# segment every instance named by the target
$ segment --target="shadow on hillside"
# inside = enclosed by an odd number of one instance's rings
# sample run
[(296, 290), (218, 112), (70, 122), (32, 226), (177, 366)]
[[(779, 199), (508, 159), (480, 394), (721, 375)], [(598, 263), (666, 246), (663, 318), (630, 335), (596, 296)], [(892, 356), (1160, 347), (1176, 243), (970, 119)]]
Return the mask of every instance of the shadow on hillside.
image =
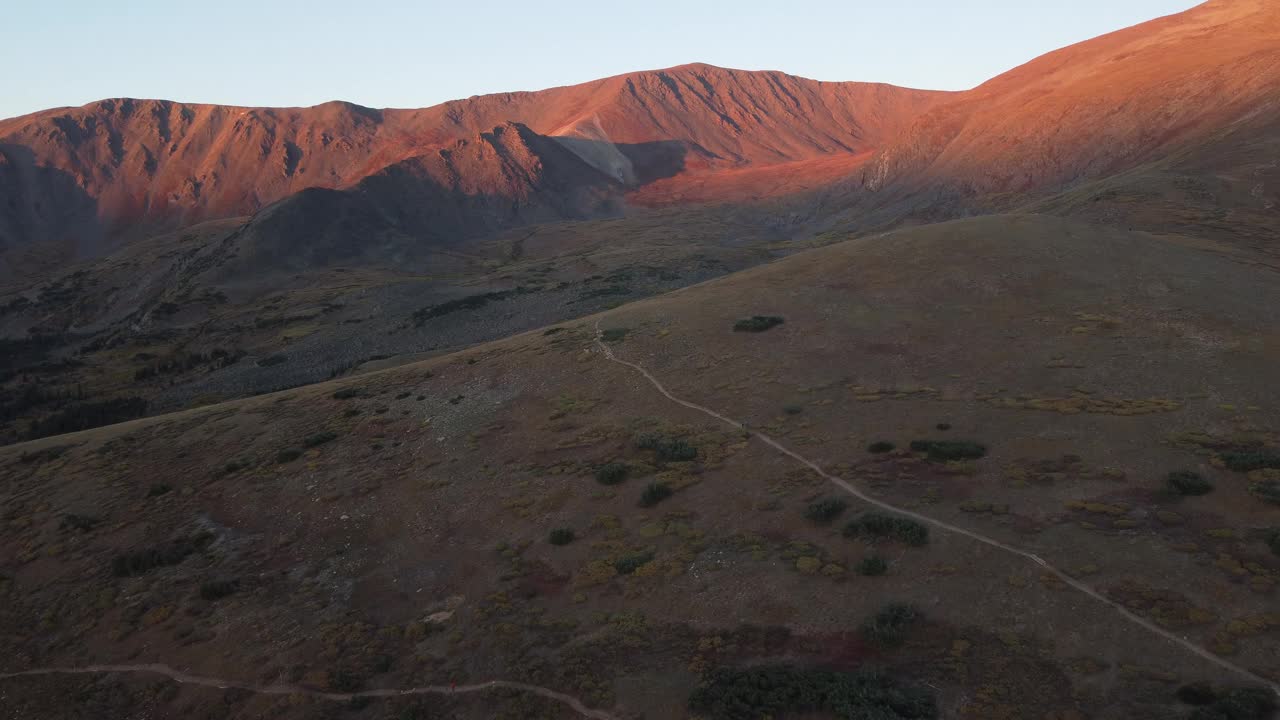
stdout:
[[(637, 187), (677, 175), (684, 171), (690, 147), (682, 141), (656, 141), (640, 143), (616, 143), (579, 137), (559, 136), (552, 139), (587, 163), (608, 176), (630, 187)], [(709, 153), (695, 147), (694, 151), (710, 157)]]
[(39, 166), (31, 150), (22, 145), (0, 144), (0, 256), (0, 282), (22, 278), (4, 277), (6, 273), (21, 273), (27, 266), (41, 264), (40, 255), (49, 255), (48, 262), (60, 262), (70, 258), (96, 255), (104, 245), (105, 229), (99, 220), (97, 203), (70, 174), (58, 169)]
[[(616, 217), (622, 213), (624, 193), (635, 184), (673, 176), (683, 171), (690, 148), (682, 142), (666, 141), (621, 145), (578, 138), (547, 138), (518, 125), (522, 141), (538, 162), (525, 167), (504, 147), (494, 154), (467, 155), (464, 144), (434, 151), (390, 165), (346, 190), (308, 188), (261, 210), (234, 238), (234, 247), (202, 259), (193, 269), (215, 284), (276, 273), (295, 273), (323, 267), (366, 265), (429, 273), (440, 252), (458, 250), (460, 244), (497, 232), (536, 223)], [(498, 129), (481, 137), (492, 142), (508, 130)]]

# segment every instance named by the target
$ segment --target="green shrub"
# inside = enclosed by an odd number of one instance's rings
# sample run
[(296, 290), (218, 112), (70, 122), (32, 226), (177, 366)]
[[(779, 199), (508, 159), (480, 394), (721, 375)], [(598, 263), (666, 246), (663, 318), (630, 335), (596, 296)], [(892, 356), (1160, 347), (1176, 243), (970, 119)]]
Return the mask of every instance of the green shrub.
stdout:
[(549, 542), (554, 545), (561, 546), (566, 545), (573, 541), (576, 536), (574, 531), (569, 528), (558, 528), (552, 530), (549, 535)]
[(950, 441), (914, 440), (910, 446), (912, 451), (927, 453), (930, 460), (942, 462), (969, 459), (978, 459), (984, 457), (988, 449), (980, 443), (965, 441)]
[[(141, 417), (147, 414), (148, 404), (146, 400), (140, 397), (122, 397), (106, 400), (73, 404), (58, 411), (49, 416), (34, 420), (30, 423), (24, 436), (25, 440), (31, 440), (119, 423)], [(5, 357), (0, 352), (0, 358)]]
[(783, 413), (790, 415), (798, 415), (802, 413), (804, 408), (800, 405), (796, 404), (791, 404), (783, 407)]
[(139, 551), (134, 551), (116, 556), (112, 562), (112, 573), (118, 577), (126, 577), (142, 575), (154, 568), (179, 564), (188, 556), (208, 545), (214, 537), (208, 533), (201, 533), (194, 536), (181, 538)]
[(778, 665), (740, 668), (717, 668), (690, 696), (688, 706), (693, 713), (711, 720), (754, 720), (758, 718), (782, 718), (801, 715), (831, 717), (847, 720), (931, 720), (939, 716), (934, 696), (926, 689), (904, 684), (875, 670), (861, 669), (851, 672)]
[(72, 529), (81, 532), (87, 532), (93, 529), (98, 523), (99, 519), (92, 516), (76, 514), (66, 514), (62, 516), (61, 527), (65, 529)]
[(639, 504), (643, 507), (650, 507), (670, 497), (673, 493), (671, 487), (665, 483), (659, 482), (655, 482), (648, 485), (642, 493)]
[(412, 393), (407, 391), (405, 391), (397, 394), (395, 397), (396, 400), (402, 400), (410, 397)]
[(763, 316), (757, 315), (750, 318), (737, 320), (732, 329), (736, 332), (748, 332), (757, 333), (764, 332), (784, 323), (784, 318), (776, 316)]
[(1169, 473), (1167, 477), (1167, 484), (1173, 492), (1185, 496), (1199, 496), (1207, 494), (1214, 489), (1213, 484), (1198, 473), (1190, 471), (1175, 471)]
[(347, 387), (338, 390), (332, 394), (333, 399), (341, 400), (355, 398), (361, 396), (361, 391), (359, 388), (351, 387)]
[(804, 514), (807, 519), (820, 523), (829, 523), (837, 517), (849, 506), (844, 499), (828, 497), (813, 502), (805, 510)]
[(306, 437), (303, 441), (303, 446), (307, 448), (315, 447), (331, 441), (337, 438), (337, 434), (327, 431), (317, 433)]
[(885, 574), (888, 569), (888, 564), (886, 560), (879, 556), (874, 555), (863, 558), (857, 566), (857, 571), (864, 576), (879, 576)]
[(941, 422), (935, 425), (937, 430), (942, 431), (947, 431), (951, 429), (951, 424), (945, 422)]
[(614, 343), (619, 342), (624, 339), (629, 332), (629, 329), (625, 328), (612, 328), (610, 329), (604, 329), (601, 334), (601, 339), (605, 342)]
[(610, 462), (598, 467), (595, 473), (595, 477), (600, 484), (609, 485), (615, 485), (624, 481), (628, 476), (630, 472), (630, 468), (627, 464), (620, 462)]
[(895, 647), (901, 645), (905, 639), (907, 632), (919, 617), (919, 612), (909, 605), (895, 602), (887, 605), (873, 616), (864, 621), (862, 628), (864, 636), (871, 642), (886, 647)]
[(892, 451), (897, 448), (894, 443), (886, 441), (877, 441), (870, 444), (867, 449), (868, 452), (874, 454), (884, 454)]
[(1280, 452), (1272, 451), (1232, 451), (1222, 453), (1220, 456), (1226, 467), (1235, 472), (1250, 472), (1255, 470), (1273, 468), (1280, 469)]
[(923, 546), (928, 542), (929, 532), (927, 526), (907, 517), (874, 512), (868, 512), (846, 524), (843, 532), (846, 537), (853, 537), (864, 534), (874, 539), (891, 538), (915, 546)]
[(155, 483), (150, 486), (147, 493), (147, 497), (150, 498), (156, 497), (167, 494), (172, 491), (172, 486), (166, 483)]
[(200, 588), (200, 595), (204, 600), (213, 601), (229, 596), (238, 590), (240, 584), (238, 579), (221, 580), (209, 581), (202, 584)]
[(1266, 538), (1266, 541), (1273, 554), (1280, 555), (1280, 528), (1273, 528), (1268, 531)]
[(1200, 682), (1181, 686), (1178, 690), (1176, 694), (1179, 700), (1186, 704), (1198, 706), (1207, 705), (1213, 702), (1218, 698), (1217, 694), (1214, 690), (1208, 683)]
[(303, 454), (301, 450), (294, 448), (288, 448), (278, 452), (276, 459), (277, 463), (282, 464), (294, 461), (299, 458)]
[(1264, 688), (1237, 688), (1218, 693), (1211, 702), (1198, 708), (1189, 716), (1189, 720), (1264, 720), (1272, 717), (1277, 707), (1275, 694)]
[(1272, 480), (1264, 480), (1250, 485), (1249, 491), (1261, 500), (1275, 504), (1280, 504), (1280, 481)]
[(633, 573), (642, 566), (653, 560), (655, 554), (649, 550), (648, 552), (637, 553), (625, 556), (615, 562), (614, 565), (615, 569), (619, 575), (627, 575)]
[(529, 293), (536, 292), (536, 289), (520, 286), (513, 289), (487, 292), (449, 300), (439, 304), (418, 309), (413, 312), (412, 316), (415, 326), (420, 327), (431, 319), (462, 311), (481, 308), (490, 303), (504, 300)]
[(364, 681), (360, 676), (349, 670), (343, 669), (339, 669), (330, 676), (329, 685), (332, 690), (345, 693), (353, 693), (358, 691), (364, 686)]
[(233, 474), (249, 467), (250, 463), (244, 460), (234, 460), (225, 464), (224, 469), (225, 473), (229, 474)]
[(642, 433), (636, 437), (636, 444), (638, 448), (655, 452), (655, 459), (661, 462), (673, 461), (677, 462), (694, 460), (698, 454), (697, 448), (682, 438), (674, 438), (658, 433)]

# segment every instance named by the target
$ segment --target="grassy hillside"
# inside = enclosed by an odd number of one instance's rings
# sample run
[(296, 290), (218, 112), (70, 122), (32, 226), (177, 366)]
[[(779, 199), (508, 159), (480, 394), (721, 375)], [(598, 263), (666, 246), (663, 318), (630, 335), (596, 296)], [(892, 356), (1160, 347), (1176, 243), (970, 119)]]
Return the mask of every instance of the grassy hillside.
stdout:
[[(871, 508), (747, 433), (666, 399), (635, 370), (608, 360), (595, 343), (596, 322), (618, 358), (642, 365), (677, 395), (748, 424), (879, 499), (1033, 552), (1136, 613), (1257, 675), (1280, 680), (1275, 602), (1280, 560), (1268, 544), (1276, 510), (1280, 337), (1269, 317), (1280, 298), (1280, 276), (1236, 250), (1034, 216), (993, 216), (842, 242), (594, 316), (381, 372), (0, 449), (1, 672), (39, 666), (161, 662), (204, 676), (342, 690), (509, 679), (550, 687), (623, 717), (718, 717), (744, 677), (783, 687), (848, 687), (868, 662), (948, 717), (1159, 718), (1183, 716), (1178, 687), (1201, 680), (1225, 689), (1249, 682), (1144, 630), (1020, 557)], [(566, 707), (522, 693), (342, 703), (183, 686), (124, 674), (6, 680), (18, 714), (53, 717), (151, 710), (160, 717), (572, 717)], [(924, 706), (898, 704), (896, 717), (928, 717)], [(751, 666), (780, 664), (791, 670), (752, 675)]]

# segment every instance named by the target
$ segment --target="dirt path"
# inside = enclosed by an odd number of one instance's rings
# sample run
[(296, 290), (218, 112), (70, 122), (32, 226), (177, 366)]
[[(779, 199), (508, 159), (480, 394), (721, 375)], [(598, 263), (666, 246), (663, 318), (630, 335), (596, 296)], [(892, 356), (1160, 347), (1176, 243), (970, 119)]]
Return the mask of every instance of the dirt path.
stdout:
[(815, 462), (786, 447), (768, 435), (749, 428), (744, 424), (701, 405), (683, 399), (673, 394), (656, 378), (640, 365), (618, 358), (602, 339), (602, 331), (597, 320), (595, 327), (595, 343), (607, 359), (632, 369), (639, 373), (664, 396), (673, 402), (711, 417), (747, 433), (812, 470), (845, 492), (868, 504), (968, 538), (1029, 560), (1055, 576), (1071, 587), (1107, 606), (1128, 620), (1158, 636), (1220, 667), (1267, 687), (1280, 697), (1280, 684), (1262, 677), (1245, 668), (1217, 656), (1185, 638), (1172, 633), (1136, 614), (1053, 566), (1037, 555), (983, 535), (907, 509), (898, 507), (864, 493), (843, 479), (827, 473)]
[[(968, 538), (1029, 560), (1057, 577), (1066, 584), (1107, 606), (1128, 620), (1158, 636), (1224, 669), (1267, 687), (1280, 697), (1280, 685), (1213, 654), (1185, 638), (1176, 635), (1135, 614), (1050, 564), (1037, 555), (980, 534), (883, 501), (863, 493), (845, 480), (827, 473), (816, 463), (788, 448), (766, 434), (748, 428), (742, 423), (710, 409), (674, 395), (656, 378), (640, 365), (618, 358), (602, 339), (602, 332), (597, 321), (595, 343), (608, 360), (638, 372), (666, 398), (682, 406), (706, 415), (747, 433), (812, 470), (845, 492), (868, 504)], [(256, 685), (238, 681), (187, 674), (162, 664), (94, 665), (75, 668), (41, 668), (0, 675), (0, 679), (66, 674), (135, 673), (159, 674), (179, 683), (222, 689), (237, 689), (265, 695), (299, 695), (325, 700), (346, 702), (356, 698), (381, 698), (438, 694), (445, 695), (481, 692), (496, 689), (510, 689), (537, 695), (565, 704), (583, 717), (595, 720), (621, 720), (608, 712), (590, 708), (575, 697), (546, 688), (512, 681), (496, 680), (460, 686), (427, 686), (404, 689), (380, 689), (349, 693), (328, 692), (290, 684)]]
[(545, 688), (511, 681), (495, 680), (452, 688), (448, 686), (426, 686), (407, 689), (381, 689), (349, 693), (328, 692), (287, 684), (263, 686), (228, 680), (186, 674), (162, 664), (139, 665), (94, 665), (77, 668), (44, 668), (0, 675), (0, 680), (12, 678), (61, 674), (146, 673), (162, 675), (178, 683), (221, 689), (237, 689), (265, 695), (300, 695), (326, 700), (347, 702), (355, 698), (383, 698), (435, 694), (448, 695), (480, 692), (495, 689), (512, 689), (537, 695), (563, 703), (584, 717), (596, 720), (620, 720), (614, 716), (603, 711), (589, 708), (577, 698)]

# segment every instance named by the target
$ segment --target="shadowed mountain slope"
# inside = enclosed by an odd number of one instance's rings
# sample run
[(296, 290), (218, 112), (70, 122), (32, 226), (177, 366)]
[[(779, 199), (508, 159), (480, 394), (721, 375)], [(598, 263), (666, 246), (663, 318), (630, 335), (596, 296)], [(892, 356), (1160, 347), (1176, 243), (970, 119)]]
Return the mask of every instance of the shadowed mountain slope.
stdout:
[[(310, 187), (341, 188), (432, 147), (475, 136), (505, 122), (521, 122), (541, 134), (561, 137), (564, 144), (595, 166), (627, 184), (645, 183), (673, 164), (689, 170), (791, 161), (877, 147), (884, 137), (944, 94), (862, 83), (824, 83), (773, 72), (752, 72), (693, 65), (659, 71), (641, 72), (550, 90), (473, 97), (419, 110), (375, 110), (337, 101), (309, 108), (248, 108), (128, 99), (105, 100), (77, 108), (60, 108), (0, 122), (0, 153), (27, 173), (6, 172), (3, 181), (21, 202), (0, 211), (1, 244), (19, 245), (48, 237), (48, 229), (22, 220), (36, 208), (60, 213), (88, 202), (96, 203), (97, 234), (79, 238), (82, 253), (97, 253), (104, 237), (126, 237), (215, 218), (249, 214), (288, 195)], [(30, 177), (33, 167), (80, 192), (68, 194)]]
[(392, 164), (343, 190), (313, 188), (297, 193), (260, 212), (233, 238), (237, 260), (215, 275), (228, 280), (279, 270), (301, 270), (339, 263), (364, 261), (392, 268), (443, 247), (515, 225), (592, 217), (614, 213), (621, 198), (621, 184), (590, 165), (552, 139), (538, 135), (523, 125), (508, 122), (478, 136)]

